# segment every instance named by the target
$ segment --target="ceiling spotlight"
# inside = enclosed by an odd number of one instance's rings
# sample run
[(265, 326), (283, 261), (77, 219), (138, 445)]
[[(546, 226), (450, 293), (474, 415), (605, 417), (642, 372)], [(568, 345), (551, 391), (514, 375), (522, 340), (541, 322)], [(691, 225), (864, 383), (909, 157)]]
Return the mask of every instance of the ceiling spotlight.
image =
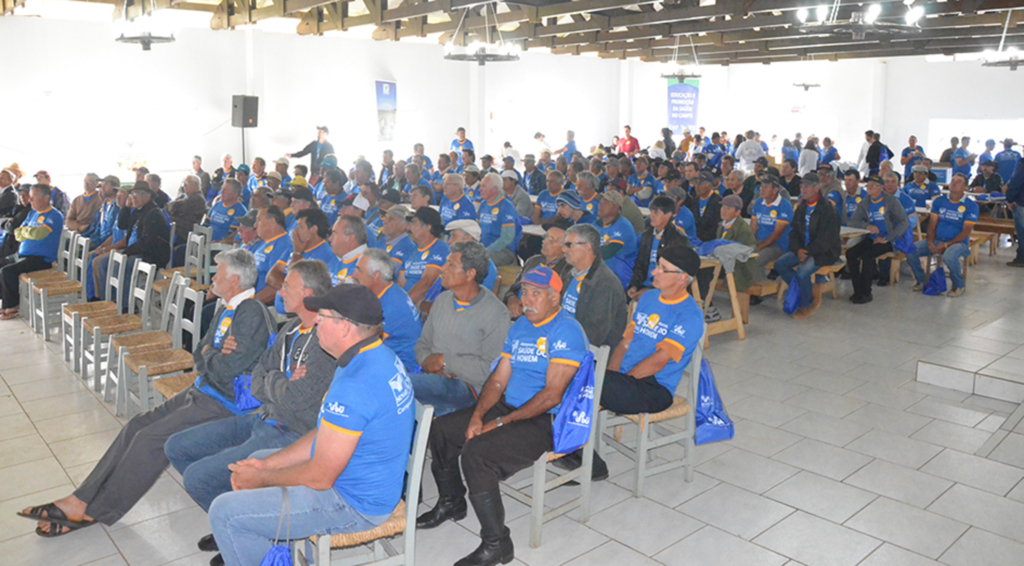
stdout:
[(829, 9), (826, 5), (821, 5), (816, 8), (816, 16), (819, 22), (824, 22), (828, 17), (829, 13)]
[(809, 16), (809, 12), (806, 8), (802, 8), (797, 11), (797, 15), (798, 19), (801, 23), (806, 23)]
[(917, 6), (910, 9), (905, 16), (905, 20), (907, 25), (913, 25), (921, 19), (924, 15), (925, 11), (922, 6)]
[(881, 5), (877, 4), (872, 4), (868, 9), (865, 18), (865, 23), (871, 24), (875, 22), (878, 18), (882, 10)]

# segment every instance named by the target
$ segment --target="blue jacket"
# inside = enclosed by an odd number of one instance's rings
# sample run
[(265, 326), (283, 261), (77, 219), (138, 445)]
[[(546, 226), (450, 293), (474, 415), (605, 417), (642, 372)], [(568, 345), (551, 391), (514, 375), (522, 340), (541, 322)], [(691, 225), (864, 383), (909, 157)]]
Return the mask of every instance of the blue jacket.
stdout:
[(1018, 161), (1013, 174), (1007, 184), (1007, 188), (1006, 197), (1008, 202), (1013, 203), (1018, 206), (1024, 206), (1024, 160)]

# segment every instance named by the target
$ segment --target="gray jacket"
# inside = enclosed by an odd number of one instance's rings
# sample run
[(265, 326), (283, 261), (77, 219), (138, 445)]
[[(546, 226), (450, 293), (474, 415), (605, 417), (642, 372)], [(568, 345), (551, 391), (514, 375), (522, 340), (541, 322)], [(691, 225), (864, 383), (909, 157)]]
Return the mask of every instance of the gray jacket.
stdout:
[[(315, 426), (321, 402), (333, 379), (337, 362), (320, 347), (316, 326), (309, 332), (301, 334), (297, 331), (302, 321), (296, 318), (287, 323), (278, 333), (273, 346), (264, 352), (252, 374), (251, 393), (264, 404), (258, 410), (265, 418), (279, 422), (298, 435), (303, 435)], [(305, 375), (299, 379), (292, 380), (291, 376), (298, 366), (306, 366)], [(287, 357), (284, 372), (281, 368), (283, 357)]]
[(450, 291), (445, 291), (435, 300), (415, 347), (416, 360), (420, 365), (431, 354), (443, 354), (448, 372), (479, 390), (490, 375), (490, 365), (501, 354), (511, 323), (510, 315), (504, 304), (490, 291), (481, 287), (478, 295), (472, 300), (469, 308), (456, 312), (454, 306), (454, 294)]
[[(256, 366), (262, 354), (266, 350), (270, 332), (269, 324), (270, 317), (264, 305), (253, 297), (241, 302), (235, 310), (226, 336), (235, 336), (238, 345), (233, 352), (227, 355), (222, 354), (220, 349), (212, 347), (218, 323), (225, 308), (223, 302), (219, 303), (212, 320), (212, 324), (193, 355), (194, 363), (194, 371), (203, 377), (203, 383), (230, 399), (234, 399), (234, 378), (240, 375), (250, 374)], [(205, 346), (211, 346), (210, 350), (203, 354)]]
[(513, 204), (518, 214), (526, 218), (530, 218), (534, 207), (533, 203), (530, 199), (529, 195), (522, 187), (517, 186), (512, 194), (509, 198)]
[[(882, 194), (886, 232), (885, 240), (890, 243), (903, 234), (909, 229), (910, 225), (908, 217), (904, 208), (898, 199), (883, 190)], [(849, 227), (865, 228), (870, 224), (869, 211), (871, 199), (867, 197), (859, 203), (852, 218), (848, 222)]]
[[(598, 347), (608, 345), (613, 351), (623, 337), (627, 323), (627, 299), (621, 282), (616, 274), (607, 266), (602, 258), (598, 255), (582, 281), (577, 302), (575, 317), (583, 328), (591, 344)], [(566, 280), (568, 284), (575, 284), (571, 275)]]

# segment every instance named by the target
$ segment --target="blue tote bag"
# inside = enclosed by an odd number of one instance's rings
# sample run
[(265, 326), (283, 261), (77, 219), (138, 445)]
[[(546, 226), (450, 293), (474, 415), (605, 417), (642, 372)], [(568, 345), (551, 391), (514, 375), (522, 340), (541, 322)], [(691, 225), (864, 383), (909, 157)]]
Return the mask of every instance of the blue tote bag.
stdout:
[(800, 306), (800, 285), (798, 277), (794, 276), (788, 288), (784, 298), (783, 309), (786, 314), (793, 314)]
[(715, 384), (712, 370), (709, 363), (705, 358), (701, 363), (698, 387), (698, 397), (695, 417), (696, 423), (695, 444), (699, 445), (719, 441), (732, 439), (734, 435), (734, 425), (725, 410)]
[(923, 290), (923, 294), (933, 296), (941, 295), (947, 291), (947, 286), (944, 268), (940, 267), (930, 275)]
[(595, 371), (593, 354), (588, 351), (577, 372), (564, 394), (560, 407), (553, 424), (553, 444), (554, 452), (560, 454), (572, 453), (583, 446), (589, 441), (594, 402)]
[[(277, 533), (275, 537), (274, 544), (261, 561), (260, 566), (292, 566), (292, 559), (290, 549), (288, 542), (290, 539), (290, 502), (287, 488), (282, 486), (282, 506)], [(287, 516), (287, 520), (286, 535), (284, 539), (280, 539), (281, 528)]]

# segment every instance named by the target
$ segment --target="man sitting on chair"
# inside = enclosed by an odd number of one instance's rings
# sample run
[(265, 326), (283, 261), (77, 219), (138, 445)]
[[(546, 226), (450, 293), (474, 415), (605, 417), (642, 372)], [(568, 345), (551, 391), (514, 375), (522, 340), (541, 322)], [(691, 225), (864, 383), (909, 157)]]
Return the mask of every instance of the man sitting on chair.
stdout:
[(200, 376), (194, 384), (151, 411), (134, 416), (125, 426), (94, 469), (74, 493), (53, 503), (28, 508), (18, 515), (40, 522), (36, 534), (45, 537), (59, 536), (99, 522), (112, 526), (139, 501), (162, 474), (168, 463), (164, 450), (165, 441), (173, 434), (205, 423), (243, 414), (234, 403), (233, 381), (238, 375), (251, 374), (268, 343), (270, 319), (265, 307), (253, 297), (257, 270), (254, 258), (248, 250), (236, 249), (219, 254), (217, 271), (212, 280), (212, 289), (221, 300), (215, 314), (216, 325), (203, 338), (199, 348), (193, 353), (194, 369)]
[(437, 506), (417, 519), (417, 528), (435, 528), (448, 519), (458, 520), (466, 516), (466, 488), (459, 470), (460, 457), (471, 501), (480, 523), (482, 543), (469, 555), (457, 562), (457, 566), (493, 566), (510, 562), (515, 555), (509, 529), (505, 525), (499, 482), (530, 466), (553, 446), (552, 423), (563, 395), (587, 354), (588, 343), (582, 327), (570, 314), (559, 308), (562, 281), (551, 269), (542, 266), (526, 274), (523, 279), (522, 300), (525, 314), (510, 328), (498, 365), (485, 384), (477, 405), (436, 419), (430, 433), (430, 446), (433, 457), (432, 469), (439, 493)]
[(411, 383), (398, 357), (380, 340), (383, 318), (380, 302), (370, 289), (356, 284), (340, 284), (321, 297), (305, 297), (304, 308), (318, 313), (319, 346), (338, 361), (331, 385), (321, 404), (317, 427), (281, 451), (258, 451), (249, 458), (230, 465), (232, 490), (217, 497), (210, 508), (210, 525), (226, 566), (251, 566), (259, 564), (271, 547), (278, 525), (285, 492), (290, 504), (290, 538), (300, 539), (315, 535), (359, 532), (373, 529), (388, 520), (401, 499), (415, 421), (415, 403)]
[(30, 189), (30, 200), (32, 208), (22, 225), (14, 231), (14, 236), (20, 244), (17, 253), (0, 259), (0, 289), (2, 293), (3, 321), (18, 317), (20, 296), (19, 277), (24, 273), (47, 269), (57, 259), (60, 237), (64, 224), (64, 216), (51, 205), (51, 189), (49, 185), (37, 184)]
[(925, 279), (920, 257), (930, 255), (941, 255), (951, 280), (952, 287), (947, 296), (956, 297), (963, 293), (965, 285), (959, 259), (966, 261), (971, 252), (968, 245), (969, 237), (979, 216), (979, 206), (974, 200), (965, 198), (966, 187), (966, 177), (961, 174), (955, 174), (949, 186), (949, 195), (940, 196), (932, 202), (931, 215), (926, 238), (915, 243), (915, 252), (907, 255), (907, 259), (916, 280), (913, 290), (920, 291), (924, 289)]
[[(296, 315), (278, 332), (273, 346), (264, 352), (252, 374), (251, 393), (262, 404), (255, 412), (211, 422), (172, 435), (164, 445), (164, 452), (175, 469), (182, 474), (184, 487), (191, 497), (207, 512), (217, 495), (232, 491), (228, 465), (245, 459), (256, 450), (285, 448), (315, 427), (319, 405), (331, 382), (335, 361), (320, 348), (316, 325), (317, 312), (304, 308), (304, 297), (324, 296), (331, 287), (331, 280), (324, 263), (317, 261), (301, 260), (292, 264), (281, 291), (287, 313)], [(213, 551), (218, 549), (211, 534), (199, 540), (199, 550)], [(237, 344), (237, 339), (233, 335), (225, 340), (225, 345)]]

